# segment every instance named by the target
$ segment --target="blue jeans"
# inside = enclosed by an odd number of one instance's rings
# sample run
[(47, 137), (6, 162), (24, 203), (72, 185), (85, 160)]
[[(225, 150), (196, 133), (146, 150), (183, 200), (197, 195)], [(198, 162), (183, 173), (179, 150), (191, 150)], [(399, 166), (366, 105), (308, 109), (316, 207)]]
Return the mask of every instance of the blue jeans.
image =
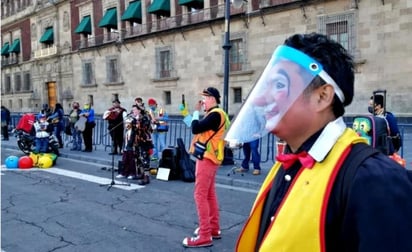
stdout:
[(35, 141), (35, 152), (38, 153), (46, 153), (48, 149), (49, 136), (44, 138), (36, 138)]
[(260, 170), (260, 163), (261, 159), (259, 151), (259, 139), (256, 139), (256, 140), (244, 144), (243, 147), (244, 158), (242, 162), (242, 168), (247, 169), (249, 169), (249, 166), (250, 158), (252, 158), (252, 161), (254, 168)]
[(53, 133), (56, 137), (58, 141), (60, 147), (64, 146), (63, 145), (63, 142), (61, 133), (63, 130), (64, 126), (63, 121), (59, 121), (59, 123), (52, 125), (54, 126), (53, 131)]
[(153, 133), (152, 134), (152, 139), (154, 146), (153, 155), (152, 153), (152, 158), (159, 158), (159, 152), (161, 153), (166, 147), (166, 136), (167, 132), (155, 132)]
[(73, 127), (71, 129), (73, 142), (72, 149), (75, 150), (79, 150), (79, 152), (82, 148), (82, 132), (77, 130)]

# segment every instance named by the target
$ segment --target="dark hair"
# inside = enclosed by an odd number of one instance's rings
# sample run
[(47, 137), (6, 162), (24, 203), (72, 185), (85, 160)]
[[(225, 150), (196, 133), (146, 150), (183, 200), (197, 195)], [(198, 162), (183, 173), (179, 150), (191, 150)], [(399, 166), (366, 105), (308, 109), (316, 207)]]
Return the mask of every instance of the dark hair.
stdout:
[(60, 109), (64, 110), (63, 109), (63, 107), (60, 103), (56, 103), (55, 106), (54, 112), (55, 111), (56, 111)]
[(383, 108), (384, 106), (384, 99), (383, 95), (377, 94), (378, 95), (371, 96), (370, 99), (374, 101), (374, 104), (379, 105)]
[[(284, 44), (301, 51), (321, 63), (324, 69), (331, 77), (341, 89), (345, 98), (343, 105), (335, 93), (333, 104), (333, 111), (336, 117), (342, 116), (345, 112), (344, 107), (349, 105), (352, 102), (354, 94), (354, 66), (353, 59), (343, 46), (324, 35), (316, 33), (312, 33), (308, 34), (295, 34), (285, 40)], [(320, 77), (316, 77), (312, 83), (315, 85), (324, 85), (325, 83)]]

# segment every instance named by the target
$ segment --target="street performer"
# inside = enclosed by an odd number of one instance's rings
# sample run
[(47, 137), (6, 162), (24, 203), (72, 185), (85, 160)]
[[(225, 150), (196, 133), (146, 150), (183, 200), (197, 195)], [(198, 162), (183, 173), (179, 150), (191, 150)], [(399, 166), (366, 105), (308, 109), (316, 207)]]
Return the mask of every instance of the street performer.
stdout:
[(412, 251), (411, 233), (412, 229), (412, 177), (409, 171), (365, 143), (366, 141), (346, 126), (342, 116), (354, 97), (354, 62), (348, 52), (338, 43), (323, 34), (294, 34), (275, 50), (267, 66), (251, 91), (225, 137), (229, 144), (246, 143), (270, 133), (287, 142), (286, 153), (277, 155), (277, 161), (268, 174), (260, 189), (249, 216), (238, 239), (235, 251), (242, 252), (258, 251), (319, 252), (357, 252)]
[[(215, 87), (209, 87), (201, 93), (203, 100), (196, 104), (192, 119), (191, 128), (194, 135), (189, 151), (192, 154), (196, 156), (195, 181), (194, 195), (198, 216), (198, 221), (199, 227), (195, 229), (193, 237), (187, 237), (182, 241), (183, 247), (207, 247), (213, 245), (213, 239), (221, 239), (219, 209), (215, 185), (215, 180), (217, 171), (223, 160), (224, 145), (223, 136), (230, 123), (229, 119), (225, 111), (219, 108), (220, 100), (220, 93)], [(194, 146), (200, 144), (204, 145), (204, 153), (199, 153)], [(202, 106), (206, 114), (200, 121), (199, 112)]]
[(120, 100), (116, 99), (112, 101), (113, 106), (103, 113), (103, 120), (108, 120), (108, 128), (110, 135), (112, 139), (112, 151), (110, 155), (122, 154), (121, 153), (123, 145), (124, 127), (124, 123), (123, 123), (127, 116), (127, 110), (120, 105)]

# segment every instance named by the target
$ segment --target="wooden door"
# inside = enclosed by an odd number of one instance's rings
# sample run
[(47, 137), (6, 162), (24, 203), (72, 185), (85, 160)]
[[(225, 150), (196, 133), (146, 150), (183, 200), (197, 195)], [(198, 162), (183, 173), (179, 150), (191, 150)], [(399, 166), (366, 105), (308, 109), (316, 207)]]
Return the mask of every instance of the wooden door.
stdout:
[(55, 108), (55, 104), (57, 103), (57, 87), (56, 82), (49, 82), (47, 83), (48, 101), (49, 107), (53, 109)]

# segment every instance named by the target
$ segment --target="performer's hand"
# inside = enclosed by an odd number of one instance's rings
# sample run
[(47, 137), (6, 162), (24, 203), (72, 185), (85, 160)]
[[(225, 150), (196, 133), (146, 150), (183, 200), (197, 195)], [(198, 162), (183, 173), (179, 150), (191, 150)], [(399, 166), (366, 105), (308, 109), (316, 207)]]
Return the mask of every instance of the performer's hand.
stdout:
[(200, 100), (197, 104), (196, 102), (195, 109), (196, 111), (200, 111), (203, 104), (202, 100), (201, 102)]

